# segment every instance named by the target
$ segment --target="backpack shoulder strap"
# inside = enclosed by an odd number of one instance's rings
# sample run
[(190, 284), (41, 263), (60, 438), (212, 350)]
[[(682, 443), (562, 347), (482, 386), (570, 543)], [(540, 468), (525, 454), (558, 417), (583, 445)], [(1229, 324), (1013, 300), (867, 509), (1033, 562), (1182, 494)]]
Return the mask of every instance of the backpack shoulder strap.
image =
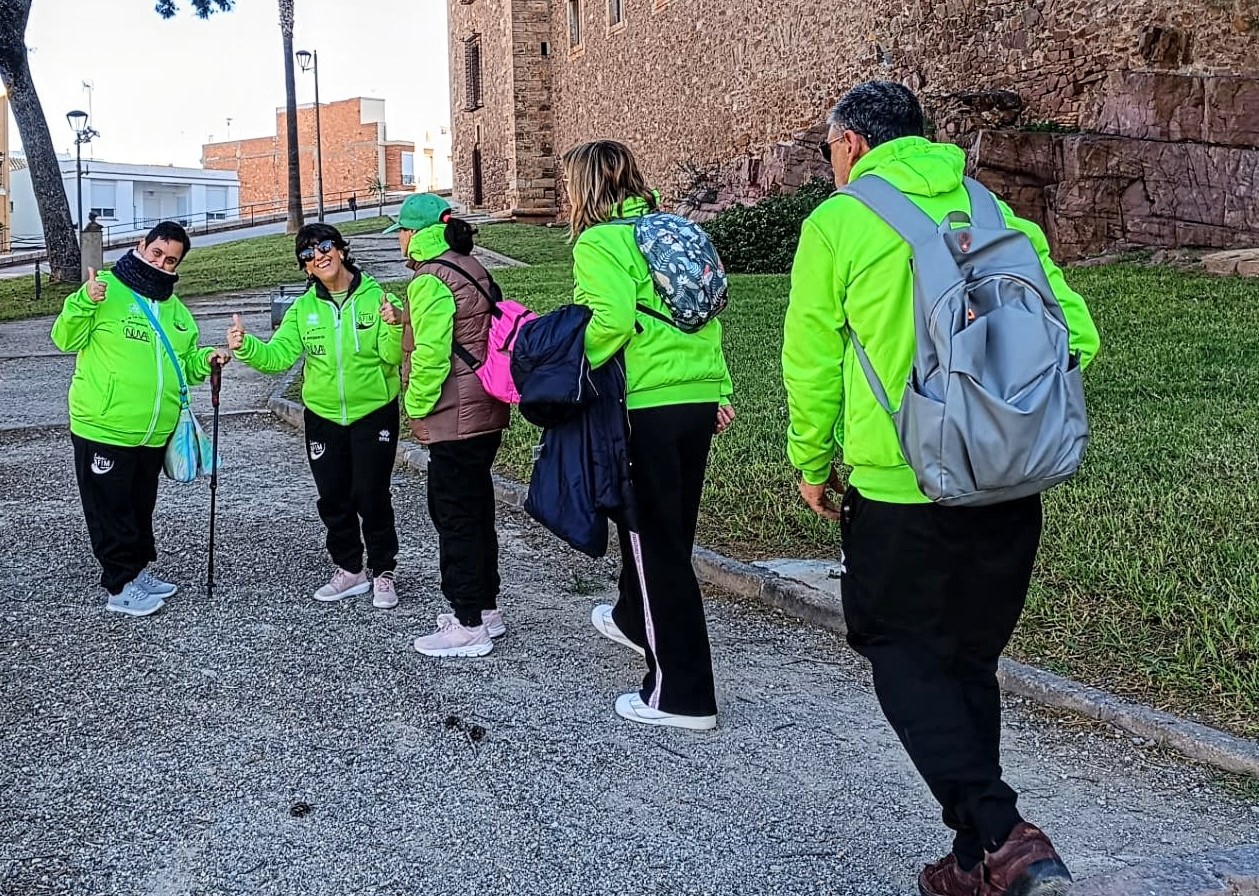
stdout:
[(936, 235), (938, 228), (933, 219), (920, 209), (899, 190), (878, 175), (866, 174), (840, 189), (835, 193), (851, 196), (867, 207), (890, 227), (904, 240), (912, 246), (925, 242)]
[(189, 403), (188, 398), (188, 388), (183, 371), (182, 365), (157, 317), (149, 307), (147, 301), (132, 289), (136, 303), (148, 319), (159, 337), (176, 373), (180, 388), (180, 397), (181, 407), (187, 407)]
[[(478, 290), (488, 303), (491, 311), (496, 311), (498, 306), (496, 301), (474, 276), (457, 264), (440, 258), (435, 258), (424, 262), (419, 266), (422, 268), (428, 265), (435, 265), (453, 270), (460, 274)], [(482, 362), (477, 360), (472, 353), (456, 339), (452, 339), (452, 353), (466, 364), (471, 370), (475, 371), (481, 366)]]
[(993, 229), (1007, 229), (1007, 224), (998, 204), (995, 195), (981, 183), (967, 176), (964, 181), (971, 207), (970, 217), (973, 224), (978, 227)]
[[(420, 268), (430, 265), (435, 265), (452, 270), (458, 273), (475, 287), (487, 301), (492, 309), (497, 307), (497, 301), (482, 285), (478, 279), (461, 266), (447, 260), (439, 258), (434, 258), (421, 263)], [(487, 270), (487, 274), (492, 282), (492, 277)]]

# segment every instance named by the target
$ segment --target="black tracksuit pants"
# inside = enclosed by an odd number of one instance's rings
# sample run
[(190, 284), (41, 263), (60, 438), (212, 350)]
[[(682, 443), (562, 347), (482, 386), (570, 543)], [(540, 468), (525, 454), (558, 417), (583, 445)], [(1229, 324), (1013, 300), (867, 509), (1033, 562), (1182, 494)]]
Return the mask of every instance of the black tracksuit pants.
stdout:
[(499, 549), (495, 519), (495, 496), (491, 470), (502, 439), (501, 431), (470, 438), (433, 443), (428, 446), (429, 454), (427, 497), (429, 512), (438, 534), (441, 588), (461, 624), (467, 627), (481, 626), (481, 611), (496, 609), (500, 585), (498, 562)]
[(395, 462), (400, 420), (398, 403), (396, 399), (345, 427), (306, 410), (304, 414), (307, 455), (319, 496), (317, 506), (320, 517), (327, 529), (326, 546), (333, 562), (347, 572), (358, 573), (364, 569), (363, 551), (366, 543), (367, 566), (373, 575), (395, 570), (398, 541), (390, 490), (392, 472)]
[(156, 560), (153, 517), (158, 491), (158, 480), (163, 467), (165, 452), (163, 447), (123, 447), (96, 442), (71, 434), (76, 477), (93, 552), (102, 569), (100, 583), (112, 595), (116, 595), (150, 563)]
[(708, 456), (716, 420), (716, 403), (665, 406), (629, 411), (631, 475), (639, 522), (637, 534), (619, 526), (622, 567), (613, 620), (628, 638), (644, 648), (648, 669), (639, 695), (648, 705), (661, 711), (700, 717), (717, 713), (711, 657), (702, 597), (691, 559)]
[(943, 822), (956, 832), (953, 851), (964, 869), (982, 860), (984, 850), (995, 851), (1021, 819), (1016, 807), (1017, 795), (1003, 780), (1000, 762), (1001, 708), (996, 667), (1023, 610), (1041, 533), (1042, 513), (1039, 495), (985, 507), (948, 508), (932, 504), (894, 504), (869, 500), (850, 487), (841, 504), (843, 563), (841, 591), (851, 646), (872, 662), (875, 691), (886, 717), (943, 810)]

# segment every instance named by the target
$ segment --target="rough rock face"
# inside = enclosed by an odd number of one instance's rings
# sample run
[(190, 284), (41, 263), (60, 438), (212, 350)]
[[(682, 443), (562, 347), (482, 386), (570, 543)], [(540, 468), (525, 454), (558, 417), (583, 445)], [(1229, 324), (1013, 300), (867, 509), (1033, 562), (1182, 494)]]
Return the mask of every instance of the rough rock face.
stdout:
[(975, 175), (1019, 211), (1045, 227), (1058, 254), (1066, 260), (1108, 250), (1150, 246), (1236, 248), (1259, 245), (1259, 79), (1228, 76), (1216, 77), (1133, 71), (1112, 74), (1104, 100), (1090, 119), (1094, 134), (1058, 134), (987, 130), (981, 132), (969, 143), (970, 162)]
[(1147, 71), (1113, 72), (1108, 81), (1100, 107), (1082, 118), (1082, 127), (1103, 133), (1160, 141), (1190, 141), (1238, 147), (1259, 147), (1259, 78), (1230, 76), (1206, 76)]

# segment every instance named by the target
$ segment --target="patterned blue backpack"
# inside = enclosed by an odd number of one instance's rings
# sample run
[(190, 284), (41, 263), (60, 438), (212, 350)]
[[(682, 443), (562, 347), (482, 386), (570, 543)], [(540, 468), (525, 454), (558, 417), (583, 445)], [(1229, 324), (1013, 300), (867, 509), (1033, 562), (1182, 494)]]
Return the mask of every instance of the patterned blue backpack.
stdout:
[(628, 224), (633, 227), (635, 241), (646, 260), (657, 294), (671, 313), (671, 318), (640, 304), (637, 310), (672, 325), (687, 333), (697, 332), (723, 310), (728, 303), (728, 278), (716, 250), (706, 232), (692, 221), (674, 214), (653, 212), (637, 218), (616, 220), (608, 223)]

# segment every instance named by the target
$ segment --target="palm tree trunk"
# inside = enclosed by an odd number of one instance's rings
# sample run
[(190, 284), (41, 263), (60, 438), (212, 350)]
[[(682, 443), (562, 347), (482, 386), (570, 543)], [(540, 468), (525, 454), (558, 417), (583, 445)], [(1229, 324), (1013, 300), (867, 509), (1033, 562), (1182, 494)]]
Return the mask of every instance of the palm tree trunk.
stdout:
[(63, 282), (77, 282), (80, 278), (80, 254), (60, 169), (47, 123), (29, 69), (25, 33), (32, 0), (0, 0), (0, 75), (6, 88), (25, 152), (40, 216), (52, 277)]
[(296, 92), (295, 82), (293, 34), (295, 13), (293, 0), (279, 0), (280, 20), (285, 60), (286, 113), (287, 170), (288, 178), (288, 203), (287, 232), (294, 235), (304, 224), (301, 187)]

